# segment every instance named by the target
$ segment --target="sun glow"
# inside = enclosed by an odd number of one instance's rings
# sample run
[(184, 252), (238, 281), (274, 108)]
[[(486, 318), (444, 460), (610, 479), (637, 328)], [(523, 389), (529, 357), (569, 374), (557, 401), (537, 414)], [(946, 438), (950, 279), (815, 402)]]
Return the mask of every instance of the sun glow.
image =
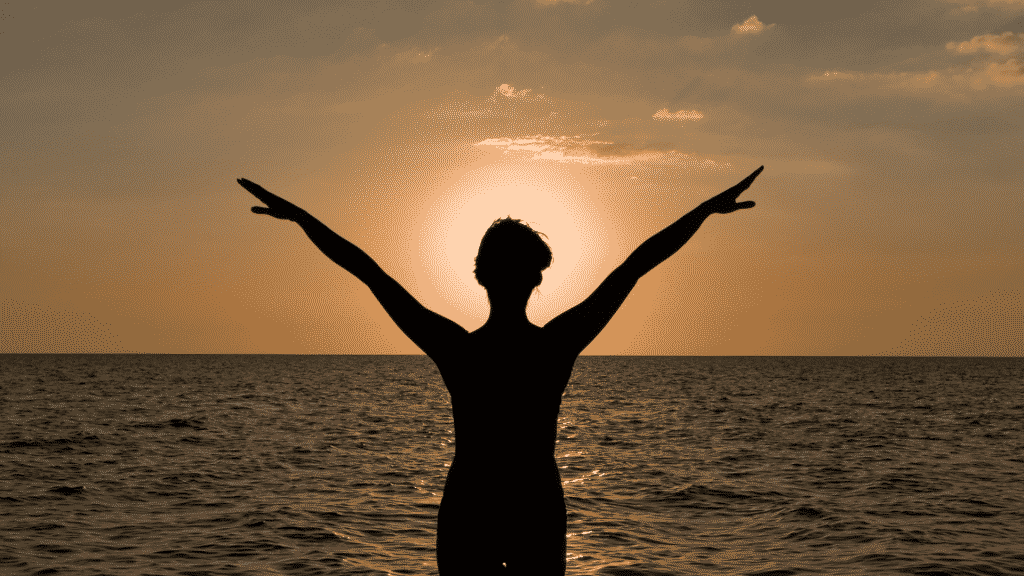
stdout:
[(428, 280), (447, 302), (472, 319), (486, 320), (488, 309), (486, 293), (473, 276), (474, 261), (482, 236), (494, 220), (508, 216), (521, 220), (543, 234), (553, 253), (552, 266), (543, 272), (543, 281), (529, 303), (528, 314), (532, 321), (541, 324), (583, 299), (593, 287), (591, 280), (605, 250), (603, 224), (584, 187), (567, 173), (545, 167), (501, 164), (491, 164), (467, 173), (441, 194), (427, 212), (420, 237), (420, 250)]

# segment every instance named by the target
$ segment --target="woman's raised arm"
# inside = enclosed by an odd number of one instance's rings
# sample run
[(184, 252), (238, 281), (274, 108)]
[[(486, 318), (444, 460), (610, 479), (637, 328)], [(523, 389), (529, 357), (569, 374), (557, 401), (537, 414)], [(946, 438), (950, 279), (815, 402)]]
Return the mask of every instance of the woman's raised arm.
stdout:
[(747, 189), (765, 167), (761, 166), (741, 182), (722, 193), (708, 200), (644, 242), (617, 268), (611, 273), (586, 300), (550, 321), (543, 329), (555, 335), (554, 341), (564, 342), (578, 354), (602, 331), (641, 277), (674, 254), (694, 235), (706, 218), (712, 214), (725, 214), (755, 206), (753, 201), (736, 202), (737, 196)]
[(331, 230), (301, 208), (271, 193), (260, 186), (246, 179), (238, 179), (238, 183), (268, 206), (253, 206), (252, 212), (298, 223), (313, 243), (330, 259), (365, 283), (400, 329), (426, 354), (436, 360), (467, 334), (466, 330), (454, 322), (426, 308), (420, 303), (363, 251)]

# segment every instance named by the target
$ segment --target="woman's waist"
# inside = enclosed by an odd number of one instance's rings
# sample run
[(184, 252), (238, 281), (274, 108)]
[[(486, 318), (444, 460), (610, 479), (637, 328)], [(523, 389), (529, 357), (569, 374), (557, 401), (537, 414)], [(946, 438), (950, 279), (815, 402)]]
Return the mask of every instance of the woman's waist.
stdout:
[(481, 453), (457, 449), (449, 473), (457, 469), (460, 474), (471, 475), (497, 475), (503, 477), (528, 477), (549, 478), (553, 475), (557, 476), (557, 464), (553, 454), (531, 455), (500, 453), (501, 452)]
[(480, 492), (501, 497), (508, 500), (518, 500), (524, 498), (536, 498), (544, 494), (560, 499), (562, 495), (562, 483), (555, 460), (522, 462), (469, 459), (456, 454), (447, 476), (445, 490), (446, 494), (452, 491), (466, 495)]
[(507, 442), (498, 441), (482, 442), (469, 442), (462, 440), (456, 434), (455, 451), (456, 461), (462, 462), (469, 466), (523, 466), (528, 467), (551, 466), (555, 464), (555, 438), (534, 438), (529, 441), (523, 440)]
[(557, 466), (553, 451), (531, 451), (527, 452), (494, 450), (488, 451), (480, 451), (456, 448), (452, 466), (458, 463), (465, 469), (481, 470), (500, 469), (533, 470), (546, 470)]

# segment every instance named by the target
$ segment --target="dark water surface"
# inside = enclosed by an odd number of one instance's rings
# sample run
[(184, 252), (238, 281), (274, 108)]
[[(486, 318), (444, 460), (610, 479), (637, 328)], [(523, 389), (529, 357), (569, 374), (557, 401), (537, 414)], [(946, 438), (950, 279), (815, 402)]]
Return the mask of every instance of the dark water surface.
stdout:
[[(582, 357), (563, 400), (557, 454), (569, 510), (568, 573), (602, 575), (751, 574), (779, 576), (801, 574), (1024, 574), (1024, 359)], [(0, 574), (434, 574), (434, 522), (454, 441), (448, 396), (433, 364), (424, 357), (37, 355), (1, 355), (0, 365)]]

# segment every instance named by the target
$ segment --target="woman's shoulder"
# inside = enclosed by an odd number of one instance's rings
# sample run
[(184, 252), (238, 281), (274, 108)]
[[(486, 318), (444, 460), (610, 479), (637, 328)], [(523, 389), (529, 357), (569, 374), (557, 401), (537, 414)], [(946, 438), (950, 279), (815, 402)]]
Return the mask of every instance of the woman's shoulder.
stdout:
[(451, 371), (471, 371), (504, 366), (513, 371), (521, 367), (544, 365), (554, 361), (574, 361), (576, 355), (566, 348), (552, 333), (539, 326), (531, 324), (527, 326), (518, 326), (511, 330), (502, 330), (486, 325), (466, 334), (460, 342), (444, 347), (444, 354), (440, 358), (434, 358), (440, 369), (443, 363)]

